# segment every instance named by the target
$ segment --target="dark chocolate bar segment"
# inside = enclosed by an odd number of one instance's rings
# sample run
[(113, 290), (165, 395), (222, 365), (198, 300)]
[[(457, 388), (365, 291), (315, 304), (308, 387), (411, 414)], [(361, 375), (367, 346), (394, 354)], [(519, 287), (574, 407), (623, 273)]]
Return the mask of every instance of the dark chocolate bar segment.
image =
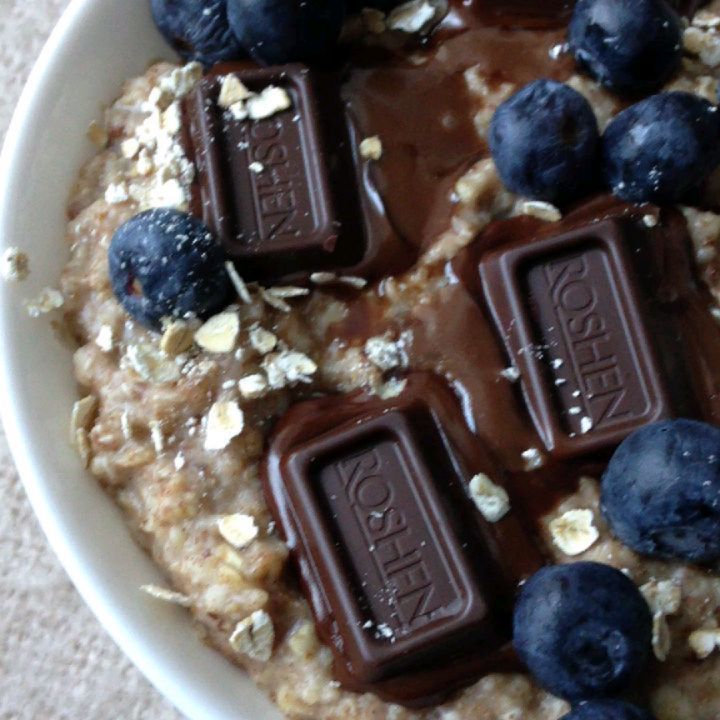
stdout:
[[(315, 72), (300, 64), (263, 68), (247, 62), (218, 65), (184, 101), (184, 148), (198, 170), (193, 188), (192, 211), (213, 230), (245, 279), (266, 282), (305, 282), (313, 272), (326, 271), (372, 279), (404, 269), (414, 256), (393, 228), (372, 185), (367, 165), (358, 155), (359, 135), (344, 111), (338, 77)], [(292, 103), (289, 108), (260, 119), (241, 118), (218, 104), (223, 79), (232, 73), (254, 94), (272, 87), (286, 91)]]
[[(195, 209), (221, 240), (230, 257), (241, 263), (244, 274), (252, 279), (269, 278), (310, 267), (321, 269), (332, 263), (349, 265), (361, 259), (363, 251), (362, 236), (352, 237), (344, 203), (331, 181), (332, 158), (327, 150), (313, 77), (307, 68), (297, 65), (268, 68), (240, 65), (234, 73), (251, 92), (259, 93), (270, 87), (282, 88), (290, 96), (292, 107), (260, 119), (239, 119), (217, 104), (224, 74), (210, 74), (184, 103), (188, 130), (186, 142), (198, 168)], [(343, 243), (337, 242), (342, 229)]]
[(461, 412), (452, 393), (432, 376), (413, 374), (403, 395), (394, 401), (341, 397), (306, 402), (290, 410), (271, 442), (267, 471), (267, 487), (270, 504), (297, 562), (322, 635), (335, 654), (336, 675), (350, 689), (374, 692), (389, 700), (415, 706), (431, 702), (472, 680), (479, 672), (506, 668), (509, 656), (510, 616), (515, 589), (544, 562), (513, 513), (494, 525), (486, 522), (467, 495), (467, 483), (476, 472), (484, 472), (502, 483), (502, 476), (478, 440), (464, 426)]
[(627, 227), (621, 221), (610, 220), (587, 225), (554, 237), (516, 244), (488, 254), (479, 265), (485, 296), (513, 362), (520, 371), (523, 389), (532, 418), (548, 450), (561, 458), (598, 450), (617, 444), (634, 429), (672, 414), (668, 388), (652, 342), (650, 327), (625, 235)]

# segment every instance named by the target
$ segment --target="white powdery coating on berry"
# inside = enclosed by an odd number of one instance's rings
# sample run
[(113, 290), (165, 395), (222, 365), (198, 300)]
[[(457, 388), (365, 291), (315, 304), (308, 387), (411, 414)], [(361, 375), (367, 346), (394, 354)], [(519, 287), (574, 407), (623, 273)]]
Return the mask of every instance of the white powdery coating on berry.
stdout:
[(487, 521), (493, 523), (497, 522), (507, 515), (510, 510), (510, 501), (509, 496), (505, 489), (493, 482), (487, 475), (481, 473), (474, 476), (471, 480), (469, 486), (469, 493), (471, 498), (480, 512)]

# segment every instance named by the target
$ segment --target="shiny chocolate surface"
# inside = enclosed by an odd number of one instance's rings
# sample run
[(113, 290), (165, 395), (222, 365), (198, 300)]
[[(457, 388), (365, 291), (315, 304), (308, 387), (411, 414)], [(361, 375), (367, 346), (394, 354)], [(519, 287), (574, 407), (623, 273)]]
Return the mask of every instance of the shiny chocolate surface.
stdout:
[(486, 299), (515, 367), (519, 369), (531, 414), (548, 451), (561, 457), (590, 452), (617, 444), (636, 428), (672, 415), (669, 394), (652, 343), (650, 327), (645, 321), (640, 291), (625, 240), (625, 229), (620, 221), (609, 220), (530, 243), (525, 242), (490, 253), (480, 262), (480, 273)]
[(362, 691), (372, 691), (391, 701), (420, 706), (440, 699), (491, 666), (510, 666), (510, 611), (516, 589), (543, 561), (530, 532), (512, 512), (495, 525), (485, 521), (468, 496), (468, 481), (476, 472), (483, 472), (501, 484), (504, 476), (480, 442), (465, 430), (457, 399), (439, 378), (417, 372), (407, 378), (407, 388), (399, 398), (384, 401), (361, 394), (308, 401), (291, 409), (271, 439), (266, 472), (266, 492), (298, 565), (322, 635), (335, 654), (335, 671), (346, 686)]

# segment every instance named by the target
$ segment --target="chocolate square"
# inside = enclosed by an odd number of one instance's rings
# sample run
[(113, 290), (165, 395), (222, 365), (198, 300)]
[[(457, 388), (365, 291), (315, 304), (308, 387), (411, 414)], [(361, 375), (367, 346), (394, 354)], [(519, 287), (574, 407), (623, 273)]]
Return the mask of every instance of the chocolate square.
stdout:
[[(207, 223), (247, 279), (277, 280), (336, 267), (349, 267), (361, 262), (366, 250), (354, 173), (346, 137), (328, 134), (343, 131), (336, 124), (321, 121), (318, 79), (304, 66), (296, 65), (261, 68), (247, 63), (219, 67), (204, 79), (184, 103), (186, 150), (197, 166), (197, 181), (193, 189), (193, 211)], [(238, 119), (217, 104), (224, 75), (235, 73), (249, 90), (257, 93), (270, 86), (283, 88), (291, 98), (292, 107), (261, 120)], [(335, 106), (324, 111), (337, 114)]]
[(612, 447), (638, 427), (672, 415), (669, 391), (655, 350), (641, 292), (625, 237), (626, 228), (620, 221), (610, 220), (587, 225), (560, 235), (511, 245), (488, 254), (480, 261), (480, 275), (485, 297), (512, 361), (520, 371), (522, 387), (531, 416), (548, 451), (558, 457), (568, 457)]
[(416, 373), (401, 397), (390, 401), (338, 397), (306, 402), (291, 410), (270, 442), (266, 485), (270, 504), (297, 562), (322, 637), (334, 651), (336, 674), (347, 688), (373, 692), (389, 700), (413, 706), (435, 701), (488, 669), (508, 668), (512, 600), (518, 585), (544, 562), (514, 513), (492, 525), (486, 522), (467, 495), (467, 483), (476, 472), (484, 472), (500, 483), (502, 478), (478, 439), (466, 429), (455, 397), (438, 379)]

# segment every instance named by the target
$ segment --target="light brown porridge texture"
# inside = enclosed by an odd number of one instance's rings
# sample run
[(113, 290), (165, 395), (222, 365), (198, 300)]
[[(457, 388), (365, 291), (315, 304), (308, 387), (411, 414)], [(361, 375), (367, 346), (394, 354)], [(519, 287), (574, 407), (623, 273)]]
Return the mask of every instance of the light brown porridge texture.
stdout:
[[(365, 346), (326, 341), (326, 329), (347, 314), (347, 306), (317, 283), (308, 297), (289, 292), (272, 295), (254, 286), (227, 311), (230, 315), (194, 337), (205, 349), (190, 346), (189, 335), (198, 328), (171, 328), (162, 339), (128, 319), (111, 292), (106, 266), (109, 241), (119, 225), (146, 206), (185, 206), (192, 173), (172, 142), (177, 99), (191, 85), (197, 69), (178, 70), (169, 65), (157, 65), (143, 77), (127, 83), (119, 100), (106, 114), (108, 145), (84, 167), (69, 202), (71, 258), (61, 278), (65, 317), (80, 346), (75, 354), (75, 373), (86, 400), (74, 438), (90, 468), (126, 512), (135, 535), (167, 573), (169, 585), (182, 595), (168, 597), (189, 605), (200, 635), (248, 671), (288, 717), (316, 720), (557, 720), (569, 706), (545, 693), (523, 675), (487, 676), (441, 707), (412, 712), (373, 697), (344, 692), (332, 679), (330, 651), (318, 644), (306, 602), (286, 572), (288, 553), (276, 534), (262, 494), (258, 468), (268, 427), (295, 400), (314, 392), (368, 387), (377, 392), (393, 392), (382, 385), (382, 368), (404, 365), (412, 336), (378, 338)], [(720, 654), (698, 661), (687, 643), (693, 630), (718, 628), (720, 581), (716, 574), (674, 564), (645, 561), (611, 538), (599, 514), (597, 483), (589, 479), (547, 519), (547, 546), (559, 563), (591, 558), (621, 568), (650, 592), (663, 580), (680, 589), (680, 607), (657, 611), (657, 653), (662, 656), (648, 672), (650, 697), (658, 720), (716, 720), (720, 715)], [(471, 167), (456, 185), (457, 203), (449, 227), (408, 275), (385, 284), (383, 299), (373, 299), (388, 327), (445, 290), (438, 263), (454, 256), (491, 219), (525, 211), (552, 221), (556, 209), (526, 204), (503, 189), (490, 159)], [(720, 300), (715, 249), (720, 235), (720, 216), (687, 208), (686, 213), (706, 277)], [(569, 557), (550, 530), (551, 522), (573, 509), (589, 511), (600, 538), (588, 537), (588, 512), (567, 516), (582, 519), (589, 549)], [(476, 102), (475, 127), (483, 135), (492, 109), (514, 88), (491, 89), (478, 73), (469, 71), (465, 77)], [(673, 87), (716, 93), (716, 70), (700, 58), (689, 61)], [(619, 109), (614, 100), (586, 78), (574, 76), (569, 83), (589, 97), (603, 125)]]

